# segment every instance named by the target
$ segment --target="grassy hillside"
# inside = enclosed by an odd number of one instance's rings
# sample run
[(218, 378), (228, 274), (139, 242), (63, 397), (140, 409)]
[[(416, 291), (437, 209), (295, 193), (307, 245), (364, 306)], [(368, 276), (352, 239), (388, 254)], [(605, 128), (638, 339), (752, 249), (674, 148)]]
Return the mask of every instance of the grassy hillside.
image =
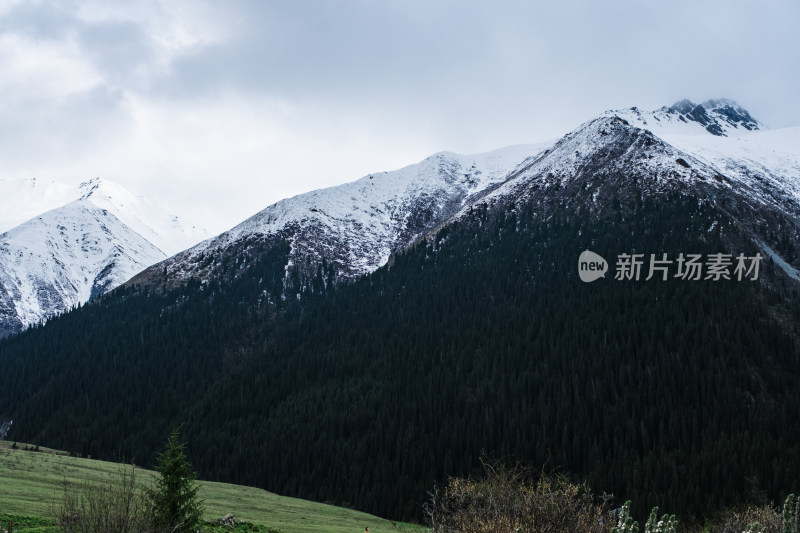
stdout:
[[(219, 518), (231, 512), (237, 519), (278, 529), (286, 533), (345, 533), (362, 532), (367, 525), (372, 533), (397, 531), (420, 532), (425, 530), (418, 526), (390, 522), (367, 514), (339, 507), (276, 495), (260, 489), (213, 482), (201, 482), (200, 493), (205, 505), (205, 519)], [(119, 464), (69, 456), (43, 447), (37, 451), (27, 450), (25, 445), (19, 445), (20, 449), (11, 449), (11, 443), (0, 442), (0, 516), (11, 515), (45, 518), (51, 518), (53, 503), (58, 500), (64, 481), (74, 485), (84, 480), (105, 481), (119, 470)], [(137, 469), (137, 479), (147, 481), (154, 475), (152, 471)], [(32, 531), (36, 521), (32, 520), (30, 527), (15, 527), (15, 531), (23, 530)], [(50, 528), (41, 528), (37, 531), (48, 531)]]

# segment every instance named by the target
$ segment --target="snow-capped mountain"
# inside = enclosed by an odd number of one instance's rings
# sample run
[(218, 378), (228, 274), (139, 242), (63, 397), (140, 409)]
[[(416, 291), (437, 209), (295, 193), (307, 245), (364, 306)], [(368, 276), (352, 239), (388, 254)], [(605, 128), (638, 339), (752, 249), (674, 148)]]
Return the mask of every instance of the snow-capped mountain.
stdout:
[(304, 274), (312, 274), (323, 260), (336, 267), (339, 277), (351, 278), (371, 271), (385, 264), (395, 252), (401, 250), (446, 220), (472, 199), (502, 182), (508, 173), (527, 157), (550, 145), (546, 143), (541, 145), (519, 145), (481, 154), (463, 155), (447, 152), (437, 153), (416, 164), (394, 171), (371, 174), (351, 183), (298, 195), (272, 205), (228, 231), (179, 254), (149, 269), (134, 279), (134, 283), (165, 280), (170, 284), (179, 283), (191, 277), (211, 278), (227, 257), (252, 255), (280, 240), (291, 246), (288, 267), (295, 266)]
[[(556, 142), (512, 147), (474, 156), (440, 153), (403, 169), (370, 175), (352, 183), (300, 195), (274, 204), (233, 229), (146, 270), (131, 282), (173, 285), (191, 278), (208, 279), (221, 274), (220, 265), (231, 259), (243, 269), (248, 259), (279, 243), (290, 245), (287, 273), (293, 266), (303, 275), (313, 274), (323, 261), (333, 265), (344, 280), (371, 271), (387, 263), (394, 254), (479, 205), (506, 207), (512, 202), (525, 202), (536, 206), (545, 217), (561, 208), (598, 213), (613, 201), (672, 192), (697, 195), (729, 213), (772, 254), (764, 228), (800, 245), (800, 148), (798, 128), (768, 131), (742, 107), (729, 100), (710, 100), (699, 105), (686, 100), (647, 113), (634, 108), (608, 112), (584, 124)], [(798, 262), (788, 257), (787, 266)]]
[[(758, 130), (750, 118), (746, 124), (729, 123), (725, 128), (725, 136), (696, 128), (689, 130), (679, 124), (663, 124), (663, 108), (647, 115), (636, 111), (633, 123), (624, 117), (626, 113), (610, 112), (577, 128), (546, 150), (511, 172), (503, 184), (480, 198), (479, 202), (495, 210), (522, 203), (531, 205), (544, 217), (559, 213), (584, 213), (590, 216), (601, 216), (611, 204), (633, 205), (645, 197), (666, 199), (670, 193), (690, 195), (710, 204), (736, 221), (736, 232), (729, 232), (732, 246), (740, 246), (743, 238), (756, 245), (780, 267), (789, 278), (800, 282), (800, 258), (796, 251), (800, 245), (800, 128), (787, 128), (780, 130)], [(649, 129), (642, 127), (661, 114), (661, 124)], [(472, 206), (467, 206), (455, 218), (463, 216)], [(739, 116), (750, 115), (736, 106)]]
[(30, 179), (0, 180), (0, 232), (5, 232), (43, 213), (66, 205), (78, 199), (87, 200), (93, 205), (107, 210), (166, 254), (170, 256), (193, 245), (210, 236), (204, 228), (187, 222), (146, 197), (134, 194), (114, 182), (97, 178), (86, 181), (75, 187), (51, 180)]
[(546, 204), (558, 201), (568, 205), (584, 197), (574, 187), (591, 192), (590, 210), (598, 208), (613, 195), (623, 197), (635, 190), (623, 188), (620, 179), (637, 185), (636, 193), (656, 194), (669, 190), (695, 190), (699, 186), (708, 186), (720, 193), (724, 192), (741, 196), (754, 206), (771, 206), (793, 215), (800, 215), (800, 128), (755, 132), (728, 138), (710, 135), (692, 135), (669, 133), (655, 134), (652, 130), (638, 127), (616, 113), (609, 113), (581, 126), (508, 175), (503, 184), (479, 200), (491, 203), (510, 197)]
[[(188, 224), (142, 197), (138, 197), (116, 184), (95, 179), (73, 188), (54, 182), (28, 180), (0, 182), (4, 200), (9, 208), (4, 211), (3, 224), (15, 226), (0, 234), (0, 337), (16, 332), (76, 306), (119, 285), (144, 268), (199, 241), (206, 236), (203, 229)], [(58, 205), (20, 223), (19, 219), (38, 209)]]
[(8, 334), (67, 310), (122, 283), (132, 275), (165, 256), (162, 252), (108, 211), (93, 205), (85, 200), (77, 200), (65, 206), (49, 211), (5, 233), (0, 236), (0, 283), (4, 293), (0, 295), (1, 333)]

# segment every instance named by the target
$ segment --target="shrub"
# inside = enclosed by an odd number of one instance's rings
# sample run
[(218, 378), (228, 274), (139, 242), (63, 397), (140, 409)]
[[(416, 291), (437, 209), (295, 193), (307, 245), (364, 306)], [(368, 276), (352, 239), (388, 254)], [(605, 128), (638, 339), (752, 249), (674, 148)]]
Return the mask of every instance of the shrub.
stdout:
[(717, 520), (713, 531), (716, 533), (742, 533), (746, 532), (755, 533), (781, 533), (781, 515), (770, 505), (766, 505), (758, 506), (752, 505), (742, 509), (729, 511), (724, 514)]
[(139, 533), (152, 531), (152, 524), (147, 509), (147, 503), (144, 493), (137, 484), (135, 466), (121, 466), (116, 475), (110, 478), (107, 483), (92, 483), (86, 480), (77, 486), (64, 482), (62, 499), (55, 507), (55, 520), (66, 533)]
[(535, 483), (524, 470), (517, 468), (510, 469), (484, 463), (485, 478), (477, 481), (452, 477), (442, 492), (435, 488), (425, 506), (425, 511), (434, 533), (457, 531), (465, 533), (529, 532), (556, 533), (589, 532), (604, 533), (610, 530), (612, 521), (604, 502), (598, 501), (585, 484), (573, 484), (563, 477), (541, 476)]

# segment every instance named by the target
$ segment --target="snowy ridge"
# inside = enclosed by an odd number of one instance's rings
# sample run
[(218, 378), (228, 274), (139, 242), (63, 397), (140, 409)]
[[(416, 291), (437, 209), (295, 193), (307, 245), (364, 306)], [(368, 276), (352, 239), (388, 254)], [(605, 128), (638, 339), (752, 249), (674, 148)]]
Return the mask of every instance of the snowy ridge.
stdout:
[[(684, 187), (719, 174), (715, 169), (668, 144), (649, 131), (632, 126), (628, 121), (614, 114), (608, 114), (584, 124), (563, 137), (549, 149), (512, 172), (501, 186), (481, 197), (474, 203), (505, 204), (512, 200), (533, 203), (551, 202), (560, 198), (561, 207), (577, 199), (579, 190), (592, 191), (592, 202), (599, 210), (610, 195), (627, 192), (620, 189), (620, 183), (610, 177), (623, 175), (639, 180), (643, 189), (652, 194), (679, 186)], [(462, 217), (472, 209), (475, 205), (467, 205), (456, 217)]]
[(188, 224), (178, 216), (171, 214), (164, 208), (143, 196), (138, 196), (117, 184), (106, 180), (94, 179), (79, 185), (80, 198), (87, 200), (96, 206), (107, 210), (112, 213), (124, 223), (149, 241), (168, 256), (183, 250), (209, 237), (208, 232), (200, 226)]
[(699, 105), (686, 100), (646, 113), (635, 108), (608, 112), (583, 124), (557, 141), (538, 145), (518, 146), (470, 156), (441, 152), (403, 169), (370, 175), (351, 183), (304, 194), (278, 202), (225, 233), (150, 268), (131, 282), (177, 284), (191, 278), (208, 279), (222, 274), (217, 265), (225, 258), (246, 257), (281, 242), (290, 247), (287, 271), (293, 266), (310, 276), (323, 261), (333, 264), (344, 280), (372, 271), (387, 263), (393, 255), (485, 203), (490, 209), (525, 202), (545, 217), (560, 210), (600, 212), (617, 200), (633, 202), (635, 197), (663, 195), (672, 192), (697, 196), (721, 206), (742, 223), (743, 229), (783, 224), (786, 219), (794, 229), (800, 219), (800, 148), (798, 129), (768, 131), (745, 110), (730, 100), (710, 100)]
[(698, 159), (718, 169), (720, 173), (732, 178), (756, 191), (762, 202), (774, 202), (776, 194), (800, 202), (800, 127), (760, 131), (727, 138), (703, 136), (664, 135), (665, 141)]
[(66, 311), (75, 306), (120, 284), (140, 270), (164, 257), (161, 251), (106, 210), (98, 207), (86, 200), (77, 200), (67, 205), (47, 212), (0, 235), (0, 337), (12, 333)]
[(635, 107), (622, 110), (608, 111), (603, 116), (610, 117), (615, 116), (623, 118), (633, 125), (650, 131), (657, 135), (698, 135), (705, 136), (709, 134), (725, 137), (764, 129), (763, 125), (755, 119), (743, 108), (731, 100), (725, 99), (708, 100), (700, 105), (685, 99), (670, 106), (665, 106), (653, 111), (643, 111)]
[(326, 226), (351, 243), (366, 234), (370, 245), (377, 245), (378, 254), (356, 258), (355, 268), (362, 273), (384, 264), (397, 243), (404, 235), (411, 239), (417, 236), (411, 219), (420, 207), (431, 211), (431, 217), (456, 205), (460, 208), (469, 196), (501, 181), (511, 169), (536, 150), (535, 146), (515, 146), (507, 149), (471, 156), (465, 156), (448, 152), (437, 153), (416, 164), (394, 171), (369, 175), (357, 181), (339, 186), (315, 191), (279, 201), (231, 230), (228, 237), (234, 241), (245, 235), (274, 233), (294, 223)]
[[(567, 134), (551, 148), (510, 175), (503, 185), (479, 200), (490, 203), (505, 202), (507, 198), (539, 200), (557, 195), (556, 190), (579, 186), (585, 189), (594, 188), (593, 199), (594, 204), (608, 194), (623, 193), (618, 182), (606, 183), (605, 178), (614, 173), (636, 178), (644, 191), (654, 195), (667, 190), (687, 190), (693, 187), (711, 188), (742, 197), (749, 204), (767, 206), (795, 216), (800, 215), (800, 128), (748, 132), (735, 137), (716, 136), (700, 130), (700, 134), (691, 135), (667, 133), (658, 128), (644, 129), (613, 112), (609, 112)], [(468, 212), (468, 206), (458, 216)]]
[(513, 168), (550, 144), (519, 145), (476, 155), (461, 155), (449, 152), (437, 153), (416, 164), (394, 171), (371, 174), (351, 183), (306, 193), (277, 202), (220, 236), (200, 244), (154, 267), (135, 283), (165, 269), (174, 282), (180, 282), (190, 276), (205, 278), (212, 274), (213, 265), (197, 266), (209, 255), (218, 257), (249, 242), (276, 237), (287, 239), (291, 243), (290, 265), (319, 264), (323, 258), (335, 264), (343, 277), (352, 277), (369, 272), (385, 264), (393, 254), (445, 220), (467, 203), (469, 199), (500, 183)]
[(200, 226), (190, 224), (144, 196), (134, 194), (114, 182), (97, 178), (84, 182), (75, 187), (51, 180), (31, 179), (16, 180), (0, 179), (0, 232), (7, 231), (41, 214), (79, 199), (86, 199), (95, 206), (108, 210), (124, 223), (142, 235), (167, 255), (172, 255), (209, 237), (208, 232)]

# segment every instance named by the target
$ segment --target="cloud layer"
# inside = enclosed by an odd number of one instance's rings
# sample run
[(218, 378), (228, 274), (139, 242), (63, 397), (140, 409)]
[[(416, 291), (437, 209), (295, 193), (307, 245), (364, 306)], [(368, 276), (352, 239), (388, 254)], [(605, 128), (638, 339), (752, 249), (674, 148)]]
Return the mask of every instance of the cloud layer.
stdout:
[(38, 177), (74, 181), (100, 176), (165, 199), (219, 232), (282, 197), (408, 164), (439, 150), (471, 152), (555, 137), (606, 109), (631, 106), (654, 108), (684, 98), (732, 97), (772, 128), (800, 124), (799, 84), (800, 45), (795, 26), (800, 17), (800, 5), (793, 1), (753, 3), (739, 0), (706, 2), (570, 1), (563, 2), (416, 0), (217, 1), (149, 0), (127, 2), (46, 0), (0, 3), (0, 177)]

